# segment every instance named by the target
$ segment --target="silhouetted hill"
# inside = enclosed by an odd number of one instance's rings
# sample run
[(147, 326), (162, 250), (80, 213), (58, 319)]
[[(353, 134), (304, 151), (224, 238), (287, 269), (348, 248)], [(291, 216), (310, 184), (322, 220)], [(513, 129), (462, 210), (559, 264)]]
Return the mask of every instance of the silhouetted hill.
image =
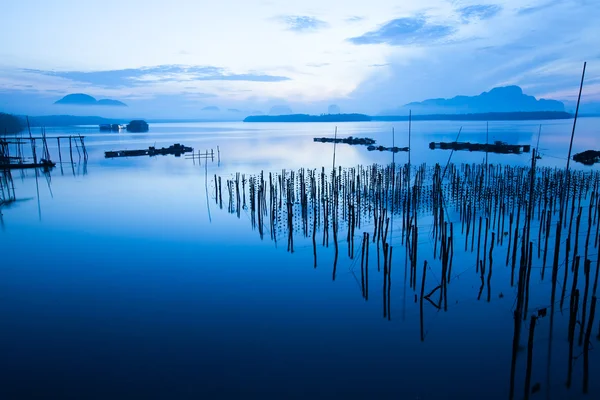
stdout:
[[(483, 113), (461, 114), (440, 114), (418, 115), (412, 115), (412, 121), (500, 121), (504, 120), (511, 121), (540, 120), (545, 120), (568, 119), (573, 118), (573, 115), (566, 112), (548, 111), (541, 111), (537, 112), (499, 112)], [(371, 120), (380, 121), (408, 121), (408, 115), (373, 116)]]
[(127, 105), (121, 101), (110, 99), (105, 99), (97, 100), (93, 97), (89, 95), (80, 93), (66, 95), (62, 98), (54, 103), (58, 105), (68, 105), (91, 106), (112, 106), (127, 107)]
[(218, 112), (220, 111), (219, 107), (215, 106), (209, 106), (202, 108), (202, 111), (209, 111)]
[(347, 122), (370, 121), (372, 117), (362, 114), (327, 114), (316, 116), (318, 115), (296, 114), (292, 114), (288, 115), (271, 115), (267, 116), (263, 115), (259, 116), (249, 116), (244, 119), (244, 122)]
[(0, 135), (20, 132), (24, 127), (23, 121), (18, 117), (14, 115), (10, 114), (2, 113), (0, 111)]
[(103, 106), (127, 106), (126, 104), (120, 101), (112, 99), (102, 99), (97, 101), (96, 105)]
[(397, 109), (385, 111), (380, 115), (399, 115), (407, 113), (409, 109), (415, 114), (466, 114), (500, 112), (514, 112), (565, 111), (565, 106), (561, 101), (542, 99), (537, 99), (533, 96), (524, 94), (522, 90), (519, 86), (507, 86), (494, 88), (488, 92), (484, 92), (476, 96), (458, 96), (448, 99), (441, 98), (409, 103)]

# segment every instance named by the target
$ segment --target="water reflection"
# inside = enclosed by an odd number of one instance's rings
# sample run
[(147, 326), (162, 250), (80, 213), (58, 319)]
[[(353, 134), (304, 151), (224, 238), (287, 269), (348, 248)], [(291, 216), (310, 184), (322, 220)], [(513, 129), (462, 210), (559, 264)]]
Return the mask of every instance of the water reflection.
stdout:
[[(447, 152), (439, 169), (435, 165), (438, 150), (412, 154), (413, 160), (427, 159), (427, 166), (381, 165), (393, 158), (364, 151), (356, 155), (338, 147), (338, 161), (363, 163), (354, 168), (298, 169), (299, 164), (331, 166), (330, 157), (311, 148), (314, 132), (297, 130), (290, 139), (273, 127), (274, 142), (261, 139), (261, 135), (221, 143), (227, 154), (223, 163), (170, 158), (104, 161), (102, 142), (132, 140), (126, 137), (94, 137), (85, 143), (90, 152), (89, 175), (83, 175), (84, 159), (72, 145), (77, 179), (70, 178), (68, 147), (63, 143), (64, 178), (55, 167), (49, 180), (39, 171), (38, 180), (44, 223), (35, 220), (36, 193), (34, 171), (12, 172), (17, 201), (2, 207), (7, 221), (2, 243), (6, 258), (2, 268), (0, 314), (4, 323), (5, 384), (0, 394), (19, 398), (36, 381), (39, 392), (78, 391), (72, 386), (96, 384), (97, 371), (116, 371), (103, 385), (101, 397), (110, 398), (124, 385), (157, 397), (190, 397), (176, 390), (185, 387), (202, 397), (217, 397), (249, 390), (288, 393), (302, 377), (307, 390), (339, 397), (343, 386), (345, 397), (380, 398), (502, 398), (532, 395), (559, 399), (580, 397), (586, 384), (591, 397), (598, 394), (598, 382), (592, 378), (600, 362), (593, 343), (599, 323), (595, 315), (598, 254), (598, 172), (574, 172), (567, 186), (561, 169), (537, 167), (532, 191), (530, 166), (478, 165), (480, 155), (456, 153), (454, 160), (477, 162), (473, 164), (449, 164), (444, 176)], [(148, 135), (149, 146), (159, 135), (167, 145), (178, 141), (166, 130)], [(529, 163), (528, 155), (506, 156), (507, 163)], [(358, 364), (368, 367), (361, 380), (350, 379)], [(190, 134), (190, 146), (215, 147)], [(567, 276), (563, 313), (558, 312), (566, 268)], [(147, 388), (157, 376), (166, 389)], [(564, 215), (560, 218), (560, 196), (567, 197)], [(571, 362), (571, 389), (565, 388)], [(264, 154), (270, 154), (268, 161), (254, 162)], [(413, 137), (413, 148), (426, 140)], [(526, 141), (527, 129), (518, 132)], [(307, 162), (302, 150), (312, 153)], [(579, 296), (575, 303), (574, 279)], [(128, 377), (125, 384), (115, 375)], [(566, 264), (566, 240), (570, 247)]]
[[(257, 231), (261, 239), (268, 238), (276, 244), (285, 237), (288, 252), (294, 253), (294, 244), (312, 247), (313, 268), (317, 268), (320, 251), (329, 252), (329, 233), (332, 232), (334, 251), (332, 275), (334, 281), (339, 267), (339, 241), (345, 241), (348, 249), (345, 263), (351, 273), (360, 262), (359, 292), (362, 298), (369, 300), (369, 279), (380, 281), (384, 320), (392, 320), (392, 271), (399, 259), (405, 258), (405, 283), (413, 291), (419, 314), (419, 339), (425, 342), (427, 305), (433, 306), (432, 312), (449, 312), (448, 292), (452, 282), (477, 279), (481, 282), (474, 296), (479, 301), (486, 290), (485, 301), (492, 304), (494, 280), (507, 278), (507, 274), (494, 274), (494, 257), (505, 250), (510, 286), (516, 286), (515, 305), (512, 313), (514, 325), (509, 398), (515, 398), (520, 346), (527, 346), (526, 363), (522, 392), (525, 398), (541, 390), (541, 382), (532, 382), (534, 352), (545, 352), (535, 334), (536, 326), (544, 322), (550, 308), (550, 344), (548, 350), (548, 380), (553, 380), (559, 367), (551, 372), (551, 353), (558, 351), (553, 345), (555, 291), (558, 279), (560, 251), (565, 251), (561, 300), (570, 299), (570, 317), (566, 329), (569, 333), (567, 367), (567, 387), (571, 387), (575, 364), (584, 362), (581, 391), (585, 393), (589, 387), (589, 344), (595, 312), (599, 262), (597, 255), (590, 255), (589, 246), (597, 247), (599, 242), (590, 235), (594, 226), (598, 233), (600, 201), (598, 201), (599, 171), (571, 172), (565, 186), (565, 170), (536, 167), (534, 154), (531, 167), (469, 164), (458, 165), (450, 164), (445, 175), (440, 165), (413, 167), (391, 164), (337, 168), (328, 173), (325, 169), (283, 170), (277, 173), (249, 175), (246, 189), (246, 174), (236, 173), (232, 179), (227, 179), (228, 212), (240, 218), (240, 210), (245, 209), (245, 191), (248, 190), (251, 228)], [(554, 251), (551, 296), (546, 297), (544, 286), (546, 257)], [(222, 205), (221, 177), (215, 175), (215, 204)], [(466, 244), (453, 268), (455, 242)], [(557, 214), (555, 245), (551, 248), (552, 217)], [(579, 281), (581, 257), (580, 248), (585, 255), (584, 282)], [(584, 361), (574, 355), (574, 345), (584, 346)], [(423, 263), (420, 288), (417, 295), (418, 263)], [(521, 338), (524, 322), (530, 317), (525, 343)], [(572, 203), (561, 212), (560, 197)], [(538, 284), (532, 284), (532, 271), (539, 271)], [(563, 245), (560, 227), (569, 225)], [(589, 294), (591, 275), (595, 277), (591, 300)], [(573, 281), (567, 298), (567, 283), (570, 275)], [(596, 271), (591, 271), (592, 259), (587, 257), (595, 257)], [(580, 241), (580, 228), (587, 232)], [(377, 261), (378, 270), (368, 267)], [(475, 233), (477, 220), (477, 245), (475, 249)], [(323, 236), (318, 247), (317, 235)], [(582, 220), (583, 209), (588, 218)], [(375, 251), (369, 251), (371, 241)]]

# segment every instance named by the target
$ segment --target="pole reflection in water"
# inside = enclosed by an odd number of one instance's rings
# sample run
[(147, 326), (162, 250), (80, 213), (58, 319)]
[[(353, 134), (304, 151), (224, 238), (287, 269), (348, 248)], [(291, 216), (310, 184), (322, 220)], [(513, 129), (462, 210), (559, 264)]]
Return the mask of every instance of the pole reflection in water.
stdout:
[[(590, 240), (597, 249), (597, 234), (592, 236), (592, 225), (598, 227), (599, 189), (600, 173), (596, 171), (571, 171), (565, 186), (565, 170), (536, 167), (534, 159), (531, 167), (469, 164), (446, 166), (444, 174), (440, 165), (426, 166), (373, 165), (344, 168), (337, 166), (328, 174), (324, 168), (270, 173), (267, 181), (262, 173), (249, 176), (246, 188), (244, 176), (237, 173), (228, 182), (230, 200), (228, 211), (239, 216), (241, 198), (245, 199), (247, 189), (250, 200), (251, 228), (257, 230), (260, 238), (269, 237), (275, 243), (286, 235), (288, 252), (293, 253), (303, 250), (305, 243), (312, 251), (312, 264), (316, 269), (320, 251), (330, 255), (329, 232), (334, 240), (332, 280), (336, 280), (340, 265), (347, 265), (351, 271), (360, 262), (360, 280), (356, 277), (361, 298), (369, 299), (369, 279), (381, 280), (383, 318), (392, 321), (392, 274), (396, 260), (405, 259), (404, 289), (402, 321), (410, 311), (406, 304), (406, 289), (412, 289), (418, 305), (420, 342), (425, 342), (427, 327), (425, 317), (429, 306), (435, 313), (452, 311), (449, 302), (449, 286), (455, 282), (480, 280), (479, 289), (471, 297), (480, 299), (487, 286), (486, 303), (494, 304), (491, 285), (516, 285), (513, 319), (512, 359), (510, 367), (510, 398), (516, 398), (519, 351), (522, 345), (528, 346), (522, 394), (527, 398), (542, 388), (540, 383), (531, 381), (534, 355), (535, 329), (550, 308), (548, 356), (545, 388), (549, 397), (551, 374), (557, 281), (560, 268), (560, 252), (565, 251), (560, 306), (569, 297), (568, 345), (567, 384), (571, 387), (576, 363), (583, 363), (586, 371), (594, 318), (599, 265), (598, 256), (589, 251)], [(551, 286), (548, 297), (543, 285), (531, 277), (533, 269), (539, 270), (542, 283), (547, 254), (554, 252)], [(494, 270), (494, 255), (506, 254), (506, 272)], [(588, 257), (596, 257), (596, 270), (591, 268), (592, 260), (583, 259), (585, 279), (578, 279), (581, 253)], [(348, 247), (347, 258), (339, 257), (339, 235), (344, 233)], [(567, 219), (577, 219), (573, 233), (569, 227), (565, 243), (560, 239)], [(454, 244), (457, 240), (466, 244), (458, 262), (454, 262)], [(585, 350), (583, 360), (573, 356), (575, 339)], [(523, 321), (530, 319), (527, 344), (521, 342)], [(215, 201), (221, 205), (220, 177), (215, 176)], [(373, 257), (377, 262), (377, 275), (369, 277), (369, 263)], [(417, 294), (418, 260), (423, 262), (420, 290)], [(359, 248), (355, 248), (356, 228), (363, 229)], [(571, 199), (571, 207), (560, 207), (559, 198)], [(427, 294), (427, 275), (436, 282)], [(588, 208), (587, 219), (581, 218), (583, 208)], [(316, 245), (319, 230), (322, 235), (321, 246)], [(565, 292), (568, 281), (571, 285), (570, 296)], [(584, 392), (588, 387), (588, 381), (584, 374)], [(585, 235), (579, 240), (580, 229), (585, 229)], [(376, 253), (369, 252), (371, 240)], [(477, 228), (477, 248), (475, 252), (475, 232)], [(557, 211), (561, 214), (557, 220), (553, 218)], [(594, 283), (589, 297), (591, 279)]]

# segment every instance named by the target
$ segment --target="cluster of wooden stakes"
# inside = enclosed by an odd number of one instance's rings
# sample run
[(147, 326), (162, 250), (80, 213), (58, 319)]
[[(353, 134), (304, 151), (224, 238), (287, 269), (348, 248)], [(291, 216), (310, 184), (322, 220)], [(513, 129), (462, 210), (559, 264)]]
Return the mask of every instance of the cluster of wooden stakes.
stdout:
[[(566, 385), (571, 388), (575, 345), (582, 347), (583, 372), (582, 389), (585, 394), (589, 389), (589, 355), (594, 327), (600, 266), (599, 248), (600, 208), (600, 171), (571, 171), (567, 160), (567, 168), (536, 167), (536, 149), (533, 149), (530, 166), (508, 166), (481, 164), (451, 164), (430, 166), (405, 164), (372, 165), (342, 168), (334, 165), (331, 171), (311, 169), (245, 176), (239, 173), (227, 181), (227, 211), (238, 215), (248, 214), (252, 228), (257, 230), (261, 239), (268, 235), (276, 243), (285, 238), (288, 251), (294, 252), (294, 234), (312, 242), (315, 269), (317, 265), (317, 232), (322, 246), (329, 247), (331, 233), (334, 250), (332, 279), (336, 278), (341, 228), (346, 230), (347, 253), (352, 267), (360, 262), (360, 288), (363, 299), (369, 300), (370, 244), (376, 245), (377, 273), (383, 265), (383, 317), (391, 320), (390, 298), (392, 267), (393, 243), (400, 244), (405, 256), (405, 278), (418, 299), (420, 315), (420, 340), (425, 341), (423, 318), (425, 300), (438, 310), (448, 311), (448, 289), (453, 278), (453, 258), (456, 247), (474, 255), (474, 269), (481, 282), (477, 298), (481, 299), (486, 288), (486, 301), (491, 302), (491, 283), (494, 266), (493, 254), (506, 247), (505, 266), (510, 269), (510, 285), (516, 289), (510, 389), (510, 399), (515, 397), (516, 362), (521, 339), (522, 325), (529, 319), (524, 394), (525, 399), (542, 388), (539, 383), (532, 385), (531, 380), (535, 328), (545, 317), (550, 329), (549, 358), (552, 351), (555, 311), (567, 307), (570, 319), (567, 328), (569, 352)], [(531, 276), (535, 264), (542, 282), (550, 276), (551, 294), (545, 307), (530, 308)], [(214, 176), (214, 200), (223, 209), (221, 177)], [(440, 278), (434, 287), (427, 290), (427, 270), (434, 271)], [(425, 247), (432, 251), (434, 263), (420, 258), (418, 252)], [(355, 249), (355, 229), (362, 230), (360, 249)], [(419, 259), (423, 265), (419, 289), (417, 282)], [(427, 228), (425, 244), (420, 239), (420, 230)], [(570, 160), (576, 117), (567, 159)], [(399, 237), (392, 234), (400, 230)]]

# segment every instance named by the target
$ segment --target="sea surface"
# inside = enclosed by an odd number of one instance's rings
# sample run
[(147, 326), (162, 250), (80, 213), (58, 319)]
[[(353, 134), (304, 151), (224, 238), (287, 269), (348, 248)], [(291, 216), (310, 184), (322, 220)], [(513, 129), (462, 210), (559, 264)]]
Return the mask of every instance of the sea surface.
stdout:
[[(429, 149), (429, 142), (458, 141), (528, 144), (539, 149), (538, 167), (565, 167), (573, 120), (512, 122), (414, 122), (410, 128), (407, 122), (321, 123), (203, 123), (151, 124), (149, 133), (106, 133), (89, 126), (46, 129), (51, 160), (61, 162), (51, 172), (11, 171), (16, 201), (0, 206), (0, 399), (246, 399), (250, 398), (437, 399), (509, 399), (516, 287), (510, 285), (510, 268), (505, 266), (506, 246), (496, 248), (490, 300), (478, 297), (482, 279), (475, 271), (474, 253), (456, 245), (446, 311), (426, 302), (423, 315), (424, 339), (420, 333), (420, 296), (423, 262), (428, 261), (426, 293), (434, 289), (441, 275), (440, 258), (433, 258), (432, 213), (420, 212), (416, 289), (409, 286), (400, 220), (392, 220), (389, 244), (394, 250), (388, 292), (383, 293), (383, 269), (377, 267), (375, 245), (371, 249), (369, 299), (365, 299), (360, 280), (360, 254), (363, 232), (374, 232), (374, 223), (368, 214), (354, 233), (356, 244), (351, 258), (347, 249), (347, 227), (339, 228), (340, 255), (336, 258), (332, 241), (324, 245), (322, 226), (317, 229), (317, 245), (295, 225), (294, 252), (289, 251), (285, 231), (274, 240), (267, 230), (261, 238), (250, 211), (249, 185), (244, 185), (246, 206), (230, 209), (227, 182), (237, 177), (286, 176), (303, 168), (330, 174), (335, 161), (336, 168), (408, 163), (410, 154), (370, 151), (364, 146), (316, 143), (313, 137), (372, 137), (382, 146), (409, 146), (413, 176), (419, 165), (487, 163), (491, 165), (530, 166), (532, 154), (506, 155)], [(531, 398), (561, 399), (600, 398), (600, 342), (596, 341), (600, 311), (596, 316), (589, 359), (589, 395), (582, 395), (583, 349), (575, 343), (572, 386), (567, 388), (569, 300), (564, 310), (556, 309), (552, 344), (547, 318), (538, 319), (532, 355)], [(168, 147), (176, 142), (194, 148), (194, 155), (104, 159), (104, 151)], [(581, 118), (577, 123), (572, 153), (599, 147), (600, 118)], [(550, 306), (549, 281), (540, 279), (540, 260), (534, 256), (529, 314)], [(523, 323), (514, 383), (515, 399), (524, 399), (529, 319)], [(55, 136), (83, 135), (88, 161), (79, 142), (61, 139), (60, 157)], [(599, 169), (570, 162), (571, 169), (588, 173)], [(588, 256), (595, 267), (599, 249), (591, 247)], [(222, 194), (215, 187), (220, 177)], [(31, 132), (39, 138), (39, 127)]]

